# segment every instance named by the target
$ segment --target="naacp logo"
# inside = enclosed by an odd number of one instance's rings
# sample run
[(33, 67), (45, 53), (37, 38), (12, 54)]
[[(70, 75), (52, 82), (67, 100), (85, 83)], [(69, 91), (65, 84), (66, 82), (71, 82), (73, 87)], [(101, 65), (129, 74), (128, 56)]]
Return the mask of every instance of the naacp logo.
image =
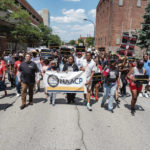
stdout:
[(55, 75), (49, 75), (48, 80), (48, 84), (52, 87), (57, 87), (59, 83), (59, 78)]

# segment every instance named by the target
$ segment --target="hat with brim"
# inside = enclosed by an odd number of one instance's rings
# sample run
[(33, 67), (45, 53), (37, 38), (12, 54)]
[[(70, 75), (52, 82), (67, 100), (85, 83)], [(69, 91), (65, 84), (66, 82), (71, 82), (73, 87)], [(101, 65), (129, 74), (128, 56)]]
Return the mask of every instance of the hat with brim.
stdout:
[(56, 64), (58, 63), (54, 60), (49, 63), (51, 64)]
[(23, 57), (23, 54), (21, 53), (19, 53), (19, 57)]
[(36, 50), (32, 50), (31, 54), (32, 53), (37, 53), (37, 51)]

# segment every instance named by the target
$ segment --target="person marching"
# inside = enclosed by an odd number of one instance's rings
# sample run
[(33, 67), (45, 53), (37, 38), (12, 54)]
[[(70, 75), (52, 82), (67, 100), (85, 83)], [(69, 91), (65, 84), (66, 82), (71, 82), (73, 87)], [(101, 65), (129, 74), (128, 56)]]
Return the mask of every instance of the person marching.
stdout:
[[(60, 70), (59, 69), (57, 65), (57, 62), (54, 60), (53, 59), (50, 63), (50, 67), (46, 70), (49, 71), (55, 72)], [(51, 103), (54, 107), (55, 106), (56, 94), (57, 93), (51, 93), (47, 94), (50, 96), (50, 105)]]
[(6, 66), (1, 57), (0, 58), (0, 91), (4, 91), (5, 96), (7, 96), (7, 94), (5, 82), (5, 75), (7, 68), (6, 70)]
[[(84, 99), (84, 103), (87, 102), (87, 107), (89, 111), (92, 111), (92, 109), (90, 105), (91, 90), (92, 84), (92, 79), (94, 75), (95, 71), (95, 67), (96, 65), (92, 58), (91, 52), (86, 52), (86, 58), (83, 62), (82, 67), (80, 69), (81, 71), (85, 71), (86, 75), (86, 79), (85, 90)], [(86, 96), (87, 98), (89, 100), (86, 100)]]
[[(79, 71), (78, 67), (77, 66), (74, 62), (74, 57), (73, 56), (69, 56), (68, 59), (68, 63), (65, 64), (63, 70), (64, 71), (70, 72), (74, 72)], [(74, 99), (75, 99), (76, 94), (74, 93), (67, 93), (67, 98), (68, 104), (72, 102), (73, 103), (75, 103)]]
[[(40, 73), (43, 72), (42, 71), (42, 67), (40, 59), (37, 55), (38, 54), (36, 50), (33, 50), (32, 53), (32, 57), (33, 55), (32, 60), (35, 64), (36, 62), (36, 64), (38, 68)], [(39, 92), (40, 90), (40, 74), (37, 76), (36, 77), (36, 82), (37, 88), (36, 92)]]
[(113, 105), (115, 94), (117, 87), (117, 82), (119, 75), (119, 71), (117, 67), (116, 66), (116, 60), (112, 59), (110, 59), (109, 64), (109, 66), (105, 69), (103, 73), (104, 79), (104, 93), (101, 105), (101, 107), (104, 107), (106, 100), (109, 94), (108, 110), (112, 112), (113, 114)]
[(19, 97), (21, 93), (21, 85), (18, 79), (18, 74), (19, 76), (18, 72), (20, 64), (24, 61), (23, 53), (22, 55), (20, 52), (19, 56), (19, 60), (15, 62), (14, 67), (14, 74), (16, 86), (17, 94), (16, 96)]
[[(99, 87), (101, 87), (102, 83), (102, 81), (97, 80), (99, 81), (96, 80), (95, 82), (93, 79), (92, 86), (92, 98), (96, 97), (95, 98), (95, 99), (97, 102), (99, 98), (98, 95), (99, 91)], [(98, 58), (98, 57), (94, 60), (96, 64), (95, 69), (95, 73), (102, 73), (102, 67)], [(95, 90), (95, 97), (94, 94), (94, 88)]]
[(131, 106), (131, 114), (134, 115), (135, 111), (135, 104), (136, 104), (139, 93), (142, 91), (142, 84), (136, 82), (135, 76), (138, 75), (144, 75), (146, 74), (146, 70), (143, 68), (144, 64), (145, 63), (141, 60), (140, 59), (137, 63), (137, 66), (130, 68), (130, 70), (127, 76), (130, 81), (129, 85), (131, 93), (132, 93)]
[(25, 57), (25, 62), (21, 63), (19, 69), (19, 73), (21, 74), (17, 77), (21, 78), (19, 80), (19, 82), (21, 82), (22, 91), (21, 95), (22, 93), (21, 97), (22, 95), (22, 106), (21, 104), (20, 109), (24, 109), (26, 107), (26, 103), (27, 89), (29, 89), (29, 105), (33, 105), (33, 91), (35, 82), (36, 72), (38, 76), (39, 70), (37, 66), (34, 62), (31, 61), (31, 56), (30, 54), (26, 54)]
[[(150, 61), (148, 55), (146, 55), (148, 54), (144, 55), (143, 60), (144, 58), (144, 68), (146, 71), (146, 73), (149, 77), (150, 80)], [(150, 81), (145, 87), (145, 92), (143, 93), (144, 97), (149, 98), (150, 98), (148, 94), (148, 93), (150, 86)]]

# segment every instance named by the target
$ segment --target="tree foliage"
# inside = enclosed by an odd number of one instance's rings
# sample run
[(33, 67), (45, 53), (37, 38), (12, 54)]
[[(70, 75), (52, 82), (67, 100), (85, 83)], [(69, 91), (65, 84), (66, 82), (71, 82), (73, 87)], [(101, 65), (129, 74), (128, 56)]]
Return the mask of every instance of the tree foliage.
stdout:
[(14, 4), (15, 0), (0, 0), (0, 10), (7, 11), (8, 9), (12, 10), (15, 6), (15, 2)]
[(74, 40), (70, 40), (69, 43), (70, 45), (74, 46), (76, 43), (76, 41)]
[(88, 46), (92, 46), (94, 42), (94, 38), (93, 37), (88, 37), (86, 40), (86, 44), (87, 42)]
[(80, 38), (78, 40), (78, 44), (81, 43), (83, 43), (84, 45), (84, 41)]
[(143, 17), (144, 18), (144, 22), (142, 24), (142, 28), (139, 32), (139, 40), (138, 38), (139, 42), (137, 44), (139, 47), (148, 49), (150, 45), (150, 3), (148, 3), (147, 8), (146, 6), (145, 11), (146, 11)]
[(52, 35), (52, 29), (49, 27), (45, 26), (42, 24), (41, 24), (38, 26), (33, 25), (32, 22), (31, 18), (29, 13), (20, 6), (15, 4), (15, 0), (0, 0), (0, 12), (1, 10), (4, 15), (1, 15), (0, 13), (0, 19), (1, 19), (10, 24), (10, 26), (2, 25), (0, 25), (0, 32), (2, 36), (4, 31), (4, 35), (11, 41), (17, 44), (20, 43), (27, 43), (31, 46), (42, 45), (49, 46), (50, 43), (56, 43), (60, 45), (61, 44), (61, 40), (59, 36), (55, 35)]
[(58, 44), (60, 47), (61, 43), (61, 40), (59, 36), (57, 35), (53, 35), (53, 33), (50, 37), (50, 43), (48, 44)]

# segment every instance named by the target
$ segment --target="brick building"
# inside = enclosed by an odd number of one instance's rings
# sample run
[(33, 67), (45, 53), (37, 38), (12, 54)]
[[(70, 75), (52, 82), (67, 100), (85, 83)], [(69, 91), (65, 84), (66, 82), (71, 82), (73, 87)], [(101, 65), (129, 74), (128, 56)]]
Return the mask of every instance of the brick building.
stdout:
[[(23, 10), (24, 9), (27, 10), (29, 13), (31, 17), (32, 23), (32, 24), (36, 26), (41, 23), (43, 23), (43, 21), (42, 17), (38, 14), (39, 13), (35, 11), (33, 7), (32, 9), (32, 6), (25, 0), (16, 0), (15, 3), (21, 6)], [(14, 44), (9, 42), (7, 38), (6, 40), (5, 34), (4, 32), (2, 33), (0, 33), (0, 51), (2, 54), (2, 51), (6, 49), (10, 49), (12, 50), (14, 46)], [(0, 25), (7, 27), (7, 26), (9, 27), (13, 25), (13, 23), (11, 22), (5, 22), (5, 21), (0, 19)], [(0, 11), (0, 16), (4, 16), (6, 12)], [(17, 44), (19, 45), (18, 46), (20, 49), (21, 47), (24, 48), (26, 44), (22, 45)]]
[(136, 32), (137, 30), (141, 29), (141, 24), (143, 21), (142, 15), (143, 16), (145, 12), (145, 7), (146, 7), (149, 0), (100, 0), (97, 6), (96, 15), (96, 32), (95, 43), (95, 47), (99, 49), (104, 48), (107, 50), (105, 51), (115, 51), (120, 47), (122, 34), (124, 32), (128, 32), (131, 34), (132, 32)]

